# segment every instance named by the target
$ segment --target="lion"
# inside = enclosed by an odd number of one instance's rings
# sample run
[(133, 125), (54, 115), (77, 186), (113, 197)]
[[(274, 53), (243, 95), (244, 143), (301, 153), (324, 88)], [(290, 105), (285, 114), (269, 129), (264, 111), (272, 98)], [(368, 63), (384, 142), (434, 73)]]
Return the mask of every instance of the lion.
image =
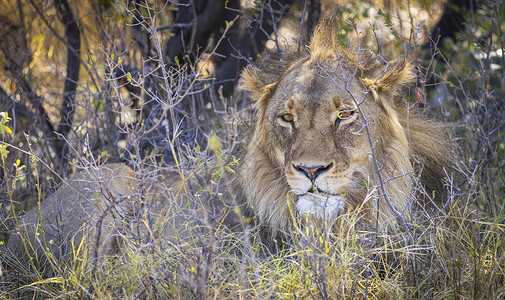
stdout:
[[(238, 87), (240, 91), (245, 91), (255, 103), (255, 114), (251, 130), (252, 137), (247, 143), (238, 176), (238, 183), (246, 205), (269, 230), (271, 237), (286, 232), (293, 226), (291, 210), (302, 216), (311, 216), (317, 219), (335, 217), (359, 207), (365, 211), (364, 220), (381, 232), (397, 229), (402, 220), (408, 220), (411, 208), (416, 199), (423, 199), (436, 209), (447, 196), (444, 179), (455, 169), (452, 148), (447, 138), (447, 126), (435, 121), (424, 120), (422, 116), (408, 109), (402, 91), (416, 79), (411, 65), (403, 56), (388, 63), (372, 51), (360, 49), (358, 37), (350, 46), (338, 46), (334, 32), (336, 18), (330, 13), (324, 16), (316, 27), (305, 52), (281, 55), (276, 62), (261, 68), (249, 66), (242, 72)], [(425, 189), (424, 197), (414, 191)]]

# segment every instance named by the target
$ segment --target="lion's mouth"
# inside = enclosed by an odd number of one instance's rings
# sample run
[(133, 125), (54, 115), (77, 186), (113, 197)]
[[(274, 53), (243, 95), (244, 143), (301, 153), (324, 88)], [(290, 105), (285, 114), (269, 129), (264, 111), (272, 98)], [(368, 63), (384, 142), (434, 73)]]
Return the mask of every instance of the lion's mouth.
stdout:
[(309, 192), (304, 193), (299, 195), (296, 205), (297, 210), (303, 215), (312, 215), (318, 217), (323, 217), (334, 216), (336, 215), (345, 208), (345, 198), (340, 195), (329, 193), (316, 188)]
[(318, 194), (332, 194), (327, 192), (326, 192), (321, 189), (318, 187), (314, 185), (307, 191), (307, 193)]

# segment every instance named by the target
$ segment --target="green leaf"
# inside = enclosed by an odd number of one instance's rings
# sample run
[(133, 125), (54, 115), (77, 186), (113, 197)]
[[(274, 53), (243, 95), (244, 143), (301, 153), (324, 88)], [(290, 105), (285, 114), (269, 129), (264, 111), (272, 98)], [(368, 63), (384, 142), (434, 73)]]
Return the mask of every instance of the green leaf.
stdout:
[(0, 157), (5, 158), (6, 158), (9, 153), (9, 151), (7, 149), (7, 145), (3, 144), (4, 145), (0, 145)]
[(371, 188), (372, 187), (372, 183), (371, 182), (367, 180), (363, 180), (363, 182), (367, 188)]
[(0, 112), (0, 134), (11, 134), (12, 136), (12, 130), (7, 126), (5, 125), (12, 119), (8, 117), (8, 112)]
[(94, 195), (93, 193), (93, 200), (98, 201), (100, 201), (101, 200), (100, 195), (99, 191), (98, 193), (97, 191)]
[(234, 23), (233, 19), (232, 21), (225, 21), (226, 26), (227, 28), (231, 27)]
[(1, 130), (7, 133), (12, 135), (13, 132), (12, 131), (9, 127), (5, 126), (3, 126), (3, 130)]
[(212, 134), (209, 139), (209, 149), (214, 152), (215, 152), (219, 151), (222, 147), (222, 144), (218, 137), (214, 134)]

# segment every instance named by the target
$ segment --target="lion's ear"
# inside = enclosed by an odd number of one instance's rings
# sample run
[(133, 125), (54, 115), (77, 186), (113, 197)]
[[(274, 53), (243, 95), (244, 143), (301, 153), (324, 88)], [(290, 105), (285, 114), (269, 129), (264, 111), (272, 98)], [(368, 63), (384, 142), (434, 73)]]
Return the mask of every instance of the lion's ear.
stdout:
[(412, 67), (410, 63), (409, 64), (403, 56), (387, 64), (377, 76), (379, 78), (363, 78), (363, 81), (366, 87), (370, 89), (375, 93), (380, 94), (386, 94), (393, 97), (397, 95), (402, 88), (410, 84), (414, 81), (415, 77), (414, 73), (412, 71)]
[(238, 86), (238, 91), (247, 91), (252, 99), (256, 101), (266, 98), (271, 96), (276, 87), (276, 83), (269, 84), (264, 81), (261, 71), (254, 67), (250, 65), (243, 69)]

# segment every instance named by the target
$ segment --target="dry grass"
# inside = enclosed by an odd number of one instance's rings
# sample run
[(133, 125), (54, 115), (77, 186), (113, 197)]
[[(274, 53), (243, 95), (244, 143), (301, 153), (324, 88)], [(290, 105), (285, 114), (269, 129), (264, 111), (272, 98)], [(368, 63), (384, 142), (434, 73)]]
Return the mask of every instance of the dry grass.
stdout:
[(402, 234), (381, 236), (359, 229), (359, 219), (355, 213), (340, 216), (338, 230), (308, 224), (293, 232), (293, 241), (289, 248), (272, 256), (264, 256), (257, 253), (261, 246), (254, 242), (250, 243), (240, 234), (234, 233), (220, 225), (211, 229), (185, 231), (183, 239), (173, 239), (169, 242), (163, 237), (157, 237), (147, 244), (127, 242), (120, 253), (112, 257), (101, 257), (98, 266), (90, 259), (91, 245), (76, 245), (76, 259), (61, 261), (48, 254), (44, 265), (27, 265), (9, 258), (6, 261), (9, 267), (5, 277), (4, 295), (16, 298), (58, 298), (62, 297), (104, 299), (172, 298), (179, 299), (202, 298), (226, 299), (239, 297), (243, 299), (282, 298), (348, 299), (353, 298), (386, 299), (425, 298), (436, 299), (459, 298), (469, 299), (484, 298), (500, 299), (505, 294), (503, 269), (505, 256), (503, 250), (504, 226), (498, 222), (484, 221), (475, 217), (475, 212), (469, 210), (457, 211), (453, 209), (445, 216), (436, 219), (436, 225), (423, 227), (415, 244), (409, 243)]

